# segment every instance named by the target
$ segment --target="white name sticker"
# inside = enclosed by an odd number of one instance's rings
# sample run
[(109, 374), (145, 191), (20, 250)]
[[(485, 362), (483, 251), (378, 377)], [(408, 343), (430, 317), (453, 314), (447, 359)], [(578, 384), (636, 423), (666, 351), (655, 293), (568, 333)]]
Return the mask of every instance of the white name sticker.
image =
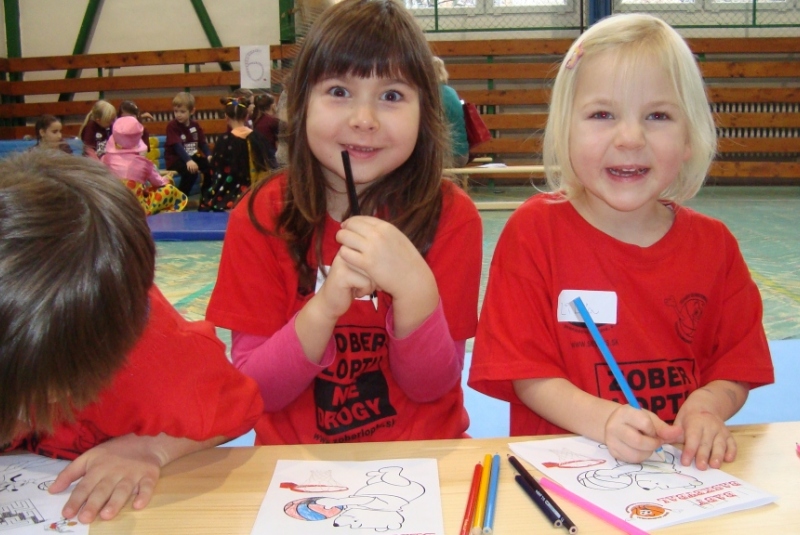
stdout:
[(572, 303), (577, 297), (581, 298), (591, 317), (596, 324), (616, 324), (617, 320), (617, 293), (610, 291), (572, 290), (563, 290), (558, 296), (557, 322), (584, 322), (577, 309)]

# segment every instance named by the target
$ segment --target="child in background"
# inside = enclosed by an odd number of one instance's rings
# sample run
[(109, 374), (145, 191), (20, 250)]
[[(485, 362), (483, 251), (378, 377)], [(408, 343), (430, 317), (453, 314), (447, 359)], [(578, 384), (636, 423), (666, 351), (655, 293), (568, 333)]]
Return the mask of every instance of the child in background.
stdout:
[(278, 164), (276, 158), (280, 122), (275, 113), (275, 101), (273, 96), (267, 93), (261, 93), (254, 96), (253, 129), (261, 134), (267, 141), (270, 151), (270, 163), (273, 168), (277, 168)]
[(463, 105), (456, 91), (447, 84), (449, 77), (444, 61), (438, 57), (433, 58), (441, 93), (443, 108), (449, 128), (452, 151), (452, 165), (456, 167), (463, 167), (469, 162), (469, 146), (465, 123)]
[(257, 385), (232, 367), (209, 322), (186, 322), (153, 284), (155, 247), (142, 209), (128, 191), (101, 163), (52, 151), (30, 151), (0, 160), (0, 334), (0, 453), (21, 450), (72, 461), (48, 488), (51, 493), (59, 493), (80, 478), (61, 514), (88, 524), (97, 516), (110, 520), (132, 496), (134, 510), (147, 506), (162, 467), (184, 455), (247, 433), (263, 410)]
[[(448, 131), (440, 112), (439, 90), (428, 44), (413, 16), (395, 0), (345, 0), (328, 9), (315, 24), (301, 46), (287, 89), (290, 124), (287, 139), (290, 162), (285, 172), (257, 185), (230, 213), (218, 277), (206, 318), (232, 331), (232, 357), (237, 368), (257, 379), (267, 406), (255, 430), (258, 444), (360, 442), (463, 437), (469, 424), (460, 383), (466, 342), (476, 328), (482, 242), (480, 217), (470, 197), (441, 175)], [(341, 151), (349, 155), (362, 215), (355, 215), (349, 206)]]
[[(761, 298), (732, 234), (722, 223), (680, 205), (700, 189), (716, 150), (716, 135), (702, 77), (688, 46), (673, 28), (650, 15), (628, 14), (604, 18), (575, 41), (560, 67), (553, 90), (543, 149), (547, 178), (553, 192), (533, 196), (511, 216), (498, 241), (491, 267), (468, 383), (481, 392), (511, 402), (511, 435), (577, 433), (606, 444), (614, 457), (627, 462), (642, 462), (664, 443), (683, 443), (682, 464), (716, 468), (735, 459), (736, 444), (724, 422), (741, 408), (751, 388), (773, 382), (773, 368), (763, 327)], [(584, 323), (570, 304), (577, 295), (586, 303), (644, 411), (628, 406)]]
[[(254, 94), (252, 90), (248, 88), (244, 88), (240, 87), (233, 91), (231, 96), (238, 99), (241, 101), (246, 103), (248, 112), (248, 116), (245, 122), (245, 126), (252, 129), (253, 127), (252, 118), (254, 111)], [(230, 131), (230, 126), (228, 129), (228, 134)]]
[(209, 176), (209, 162), (208, 158), (211, 153), (201, 126), (191, 118), (195, 105), (194, 96), (186, 92), (180, 92), (173, 99), (173, 109), (174, 119), (167, 124), (165, 146), (165, 164), (168, 170), (176, 171), (181, 177), (179, 188), (185, 195), (189, 196), (194, 185), (201, 175), (201, 190), (203, 186), (203, 177)]
[(108, 102), (104, 100), (98, 100), (93, 106), (91, 110), (86, 116), (78, 135), (81, 139), (83, 143), (83, 155), (94, 159), (98, 159), (104, 154), (106, 142), (111, 133), (111, 127), (117, 116), (116, 109)]
[(135, 194), (146, 214), (151, 215), (166, 211), (182, 211), (188, 202), (187, 196), (175, 187), (171, 176), (161, 176), (151, 161), (141, 154), (147, 151), (147, 147), (142, 139), (143, 126), (134, 115), (117, 118), (112, 128), (112, 134), (108, 141), (105, 154), (101, 161)]
[(35, 123), (35, 127), (37, 143), (34, 148), (50, 148), (57, 149), (72, 155), (72, 150), (69, 145), (62, 140), (62, 123), (58, 118), (52, 115), (46, 114), (40, 117)]
[[(136, 118), (141, 123), (145, 120), (153, 120), (153, 116), (146, 112), (142, 113), (135, 102), (131, 100), (125, 100), (120, 103), (117, 113), (119, 117), (124, 117), (131, 116)], [(148, 152), (150, 148), (149, 133), (143, 125), (142, 136), (141, 138), (147, 148)]]
[(246, 126), (249, 117), (248, 102), (245, 98), (233, 96), (221, 99), (230, 132), (221, 136), (216, 143), (212, 159), (209, 184), (202, 190), (199, 211), (225, 211), (231, 209), (241, 196), (268, 173), (271, 166), (268, 161), (269, 148), (265, 139), (257, 132)]

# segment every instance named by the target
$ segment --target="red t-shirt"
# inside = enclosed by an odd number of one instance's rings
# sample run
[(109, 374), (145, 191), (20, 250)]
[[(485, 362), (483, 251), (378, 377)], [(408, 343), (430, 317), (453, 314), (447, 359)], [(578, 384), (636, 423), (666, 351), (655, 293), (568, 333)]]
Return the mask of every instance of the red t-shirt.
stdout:
[[(168, 124), (166, 128), (165, 145), (164, 155), (165, 159), (165, 166), (169, 169), (172, 165), (178, 161), (179, 157), (175, 150), (175, 144), (181, 144), (186, 152), (191, 157), (203, 148), (207, 146), (205, 135), (200, 125), (195, 120), (190, 120), (188, 126), (173, 119)], [(208, 157), (209, 153), (204, 155)]]
[(248, 432), (261, 414), (263, 405), (256, 383), (234, 368), (227, 359), (223, 343), (216, 337), (213, 326), (206, 321), (187, 322), (171, 305), (154, 285), (150, 293), (150, 317), (145, 331), (129, 354), (126, 364), (118, 371), (110, 385), (102, 391), (98, 399), (75, 414), (75, 421), (59, 424), (51, 435), (37, 434), (19, 437), (1, 451), (20, 449), (47, 456), (71, 460), (95, 446), (112, 438), (131, 433), (154, 436), (160, 433), (202, 441), (218, 436), (234, 438)]
[[(301, 395), (281, 411), (265, 413), (256, 426), (257, 444), (354, 442), (452, 438), (461, 437), (469, 425), (461, 387), (458, 383), (442, 397), (431, 403), (415, 403), (395, 384), (390, 367), (391, 355), (387, 345), (386, 316), (392, 297), (379, 291), (379, 308), (377, 313), (369, 300), (357, 300), (339, 320), (333, 334), (337, 349), (334, 362), (318, 375)], [(298, 293), (298, 277), (284, 241), (259, 233), (249, 221), (246, 201), (242, 201), (231, 213), (223, 248), (218, 278), (207, 311), (207, 318), (219, 326), (247, 334), (271, 336), (288, 322), (312, 296)], [(481, 261), (481, 222), (475, 206), (466, 194), (449, 182), (443, 184), (443, 208), (433, 245), (425, 257), (436, 278), (445, 316), (453, 339), (464, 340), (473, 337), (477, 322), (477, 306)], [(270, 182), (259, 194), (255, 208), (259, 221), (270, 229), (274, 229), (274, 215), (281, 210), (285, 176), (281, 175)], [(339, 247), (334, 237), (341, 224), (328, 217), (323, 246), (323, 264), (330, 265)], [(425, 358), (424, 348), (420, 348), (420, 360)]]
[(502, 233), (495, 250), (474, 347), (468, 384), (476, 390), (511, 403), (511, 435), (555, 434), (568, 432), (546, 421), (522, 404), (513, 391), (512, 380), (531, 378), (563, 377), (591, 395), (624, 403), (624, 397), (585, 325), (579, 321), (559, 321), (559, 296), (563, 290), (600, 291), (617, 295), (616, 323), (610, 320), (598, 327), (642, 407), (655, 412), (663, 421), (672, 422), (689, 393), (714, 380), (744, 381), (754, 387), (774, 382), (773, 368), (762, 322), (762, 302), (733, 235), (722, 223), (684, 207), (669, 206), (676, 211), (672, 227), (659, 242), (644, 248), (618, 241), (588, 224), (568, 202), (553, 203), (551, 195), (539, 194), (530, 199), (512, 215)]

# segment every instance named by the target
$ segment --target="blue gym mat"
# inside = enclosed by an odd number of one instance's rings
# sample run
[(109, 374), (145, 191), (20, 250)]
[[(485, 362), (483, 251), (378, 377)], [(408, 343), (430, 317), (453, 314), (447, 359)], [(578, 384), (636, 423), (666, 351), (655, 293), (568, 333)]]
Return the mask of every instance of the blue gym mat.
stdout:
[(186, 212), (168, 212), (152, 215), (147, 218), (154, 241), (214, 241), (223, 240), (228, 221), (228, 212), (206, 212), (188, 211)]

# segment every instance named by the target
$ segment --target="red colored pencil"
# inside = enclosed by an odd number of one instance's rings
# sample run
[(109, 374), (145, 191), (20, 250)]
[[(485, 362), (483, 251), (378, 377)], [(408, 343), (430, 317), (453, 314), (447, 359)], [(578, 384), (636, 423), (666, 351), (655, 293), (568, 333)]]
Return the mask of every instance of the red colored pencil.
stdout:
[(475, 467), (469, 493), (461, 529), (460, 531), (460, 535), (469, 535), (472, 526), (474, 513), (476, 507), (483, 467), (481, 463), (477, 463)]

